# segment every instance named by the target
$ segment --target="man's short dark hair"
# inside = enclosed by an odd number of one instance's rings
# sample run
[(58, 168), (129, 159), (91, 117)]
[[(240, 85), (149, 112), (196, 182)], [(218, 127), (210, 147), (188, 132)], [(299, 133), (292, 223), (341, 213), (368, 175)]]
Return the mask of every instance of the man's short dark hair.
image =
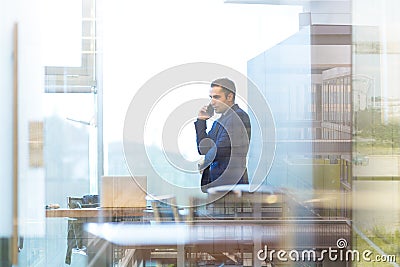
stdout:
[(235, 99), (236, 90), (235, 83), (231, 80), (227, 78), (220, 78), (215, 80), (211, 83), (211, 87), (218, 86), (220, 86), (223, 90), (226, 97), (229, 93), (233, 93), (233, 99)]

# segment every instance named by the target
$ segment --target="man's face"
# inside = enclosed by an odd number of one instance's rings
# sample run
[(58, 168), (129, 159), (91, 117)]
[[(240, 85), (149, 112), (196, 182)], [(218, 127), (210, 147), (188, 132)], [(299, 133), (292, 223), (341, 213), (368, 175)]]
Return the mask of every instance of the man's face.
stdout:
[(227, 109), (233, 105), (233, 95), (234, 94), (230, 93), (226, 96), (222, 87), (218, 86), (213, 86), (215, 87), (211, 87), (210, 92), (211, 104), (214, 109), (215, 113), (224, 113)]

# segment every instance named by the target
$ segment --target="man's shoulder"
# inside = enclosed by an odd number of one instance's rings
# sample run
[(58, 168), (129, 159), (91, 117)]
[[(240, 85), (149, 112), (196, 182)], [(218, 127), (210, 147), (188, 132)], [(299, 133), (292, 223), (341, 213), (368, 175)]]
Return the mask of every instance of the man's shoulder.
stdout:
[(236, 104), (233, 106), (233, 110), (237, 113), (239, 117), (244, 118), (249, 118), (249, 116), (246, 111), (245, 111), (242, 109)]

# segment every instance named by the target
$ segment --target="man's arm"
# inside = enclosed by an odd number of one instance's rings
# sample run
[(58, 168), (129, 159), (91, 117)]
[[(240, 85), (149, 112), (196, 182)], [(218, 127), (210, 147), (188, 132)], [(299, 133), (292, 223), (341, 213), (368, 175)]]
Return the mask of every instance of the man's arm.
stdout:
[(206, 128), (207, 128), (206, 124), (206, 120), (203, 120), (199, 119), (193, 124), (195, 124), (196, 136), (196, 140), (198, 152), (200, 155), (204, 155), (208, 152), (211, 147), (213, 142), (212, 141), (208, 136), (206, 132)]
[[(214, 142), (208, 135), (206, 132), (206, 120), (203, 120), (199, 119), (193, 124), (195, 124), (196, 134), (196, 138), (198, 153), (201, 155), (205, 155), (204, 159), (198, 163), (198, 167), (201, 172), (209, 166), (214, 159), (215, 158), (216, 150), (217, 149)], [(214, 127), (216, 122), (214, 122), (213, 128)]]

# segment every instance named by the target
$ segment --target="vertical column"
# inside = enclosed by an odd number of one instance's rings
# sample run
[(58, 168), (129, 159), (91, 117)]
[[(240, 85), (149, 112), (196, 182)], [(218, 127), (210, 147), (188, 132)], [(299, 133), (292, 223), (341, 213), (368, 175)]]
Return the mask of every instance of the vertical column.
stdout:
[(185, 246), (181, 244), (178, 244), (177, 247), (177, 266), (185, 266)]
[(13, 73), (14, 77), (13, 84), (13, 165), (13, 187), (12, 191), (13, 195), (12, 199), (13, 211), (13, 229), (11, 247), (12, 245), (12, 264), (17, 266), (18, 262), (18, 26), (16, 23), (14, 27), (14, 31), (13, 62)]

